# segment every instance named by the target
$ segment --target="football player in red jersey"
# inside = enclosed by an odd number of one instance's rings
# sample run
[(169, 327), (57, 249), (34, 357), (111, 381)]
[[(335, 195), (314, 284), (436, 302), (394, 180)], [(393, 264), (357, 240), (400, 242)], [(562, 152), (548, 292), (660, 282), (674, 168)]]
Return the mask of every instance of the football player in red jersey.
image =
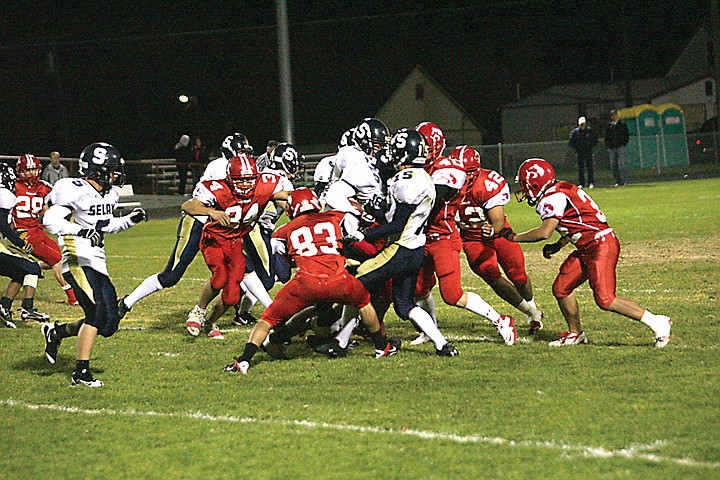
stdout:
[(573, 291), (583, 283), (588, 280), (596, 303), (601, 309), (611, 311), (642, 322), (654, 331), (655, 347), (662, 348), (669, 343), (672, 320), (666, 316), (653, 314), (633, 301), (616, 296), (616, 270), (620, 249), (619, 241), (613, 229), (609, 227), (605, 216), (590, 196), (583, 190), (571, 183), (557, 180), (552, 165), (544, 159), (532, 158), (525, 161), (519, 168), (516, 180), (522, 190), (518, 194), (518, 201), (527, 200), (529, 205), (534, 206), (542, 221), (540, 226), (517, 235), (510, 229), (504, 229), (503, 236), (515, 242), (535, 242), (549, 239), (555, 230), (562, 236), (559, 241), (543, 246), (543, 257), (549, 258), (570, 242), (577, 247), (563, 262), (551, 288), (570, 330), (560, 335), (558, 340), (551, 342), (549, 346), (561, 346), (587, 343), (587, 337), (581, 326), (578, 302)]
[[(227, 168), (227, 177), (224, 181), (208, 180), (199, 182), (195, 188), (192, 198), (183, 204), (182, 210), (191, 215), (207, 215), (212, 219), (204, 225), (200, 245), (200, 249), (211, 272), (211, 285), (214, 296), (221, 291), (221, 304), (215, 304), (207, 318), (211, 328), (209, 336), (213, 338), (223, 338), (214, 322), (231, 306), (237, 304), (241, 296), (240, 284), (245, 274), (245, 258), (242, 252), (243, 236), (252, 230), (268, 202), (273, 201), (285, 202), (289, 193), (278, 175), (264, 173), (260, 175), (253, 159), (246, 154), (242, 153), (231, 158)], [(191, 325), (188, 320), (187, 328), (190, 333), (196, 335), (203, 326), (199, 324)]]
[[(480, 154), (472, 147), (461, 145), (450, 151), (449, 157), (462, 163), (468, 176), (467, 188), (456, 214), (464, 251), (471, 270), (485, 281), (497, 295), (522, 312), (528, 320), (529, 333), (532, 334), (541, 329), (543, 313), (535, 306), (531, 281), (526, 272), (524, 255), (521, 246), (495, 233), (510, 227), (504, 212), (504, 205), (510, 201), (510, 189), (505, 179), (495, 171), (481, 168)], [(501, 267), (507, 278), (502, 277)]]
[(18, 158), (16, 165), (17, 180), (15, 193), (17, 198), (17, 203), (12, 212), (15, 229), (19, 231), (23, 239), (33, 246), (32, 255), (42, 261), (41, 266), (45, 269), (52, 269), (55, 277), (67, 296), (67, 303), (71, 305), (79, 305), (74, 292), (62, 275), (62, 257), (60, 249), (57, 243), (48, 237), (39, 220), (48, 207), (45, 201), (53, 187), (48, 183), (40, 179), (41, 164), (36, 157), (30, 154), (25, 154)]
[(321, 212), (321, 205), (315, 193), (306, 187), (292, 191), (288, 199), (289, 214), (293, 219), (273, 233), (273, 252), (288, 255), (297, 267), (295, 275), (277, 294), (274, 301), (263, 313), (252, 331), (242, 354), (225, 367), (225, 371), (247, 373), (250, 361), (263, 343), (271, 329), (285, 322), (296, 313), (318, 302), (352, 305), (358, 308), (364, 325), (369, 332), (375, 346), (375, 358), (396, 354), (400, 343), (395, 340), (388, 341), (381, 329), (377, 315), (370, 301), (370, 294), (363, 284), (349, 273), (345, 266), (345, 259), (340, 253), (339, 239), (357, 229), (357, 221), (348, 213), (337, 211)]
[[(431, 291), (436, 281), (436, 274), (440, 285), (441, 296), (446, 304), (466, 309), (474, 313), (488, 318), (495, 326), (506, 344), (513, 345), (518, 335), (512, 317), (499, 314), (496, 310), (475, 293), (464, 291), (461, 282), (460, 252), (462, 245), (455, 219), (456, 212), (465, 192), (466, 176), (464, 166), (459, 158), (442, 156), (445, 140), (442, 130), (436, 125), (430, 122), (424, 122), (415, 127), (428, 141), (428, 162), (425, 167), (431, 175), (436, 191), (436, 199), (426, 231), (425, 255), (423, 264), (418, 276), (415, 295), (419, 300), (419, 304), (435, 318), (434, 301), (431, 296)], [(419, 344), (426, 340), (426, 335), (421, 335), (412, 344)]]

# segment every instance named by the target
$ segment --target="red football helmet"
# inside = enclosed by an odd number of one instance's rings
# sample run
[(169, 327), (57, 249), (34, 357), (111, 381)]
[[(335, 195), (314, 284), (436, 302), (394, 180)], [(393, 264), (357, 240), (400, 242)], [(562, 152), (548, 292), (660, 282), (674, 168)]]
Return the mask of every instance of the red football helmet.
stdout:
[(445, 137), (441, 129), (436, 124), (429, 122), (422, 122), (416, 126), (415, 130), (421, 133), (425, 137), (428, 147), (428, 151), (427, 164), (433, 163), (433, 162), (442, 155), (446, 145)]
[(556, 181), (556, 177), (554, 169), (550, 163), (543, 159), (537, 158), (532, 158), (524, 161), (519, 168), (515, 181), (521, 186), (521, 191), (516, 193), (517, 200), (520, 202), (527, 199), (529, 205), (533, 206), (537, 204), (548, 188), (552, 186)]
[(38, 180), (40, 176), (41, 164), (33, 154), (24, 154), (17, 159), (16, 170), (17, 176), (19, 180), (28, 186), (34, 185)]
[(256, 185), (258, 174), (258, 170), (254, 160), (249, 156), (244, 153), (242, 153), (231, 158), (228, 163), (226, 180), (228, 184), (233, 190), (235, 194), (241, 197), (248, 197), (252, 196)]
[(473, 177), (481, 167), (481, 160), (479, 152), (470, 146), (465, 145), (461, 145), (454, 148), (448, 155), (453, 162), (453, 164), (457, 164), (462, 165), (462, 169), (465, 171), (469, 178)]
[(291, 218), (294, 218), (302, 214), (310, 212), (321, 212), (322, 207), (318, 198), (314, 191), (307, 188), (303, 187), (295, 190), (288, 196), (288, 213)]

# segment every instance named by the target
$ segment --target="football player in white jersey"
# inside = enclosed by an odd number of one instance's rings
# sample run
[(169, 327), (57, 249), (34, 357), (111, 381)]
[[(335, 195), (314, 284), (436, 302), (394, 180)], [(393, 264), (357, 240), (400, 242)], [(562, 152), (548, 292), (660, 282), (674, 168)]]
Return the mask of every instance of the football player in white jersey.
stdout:
[(375, 154), (387, 145), (389, 135), (387, 126), (379, 120), (374, 118), (367, 118), (353, 129), (353, 145), (341, 147), (335, 157), (332, 177), (325, 196), (326, 209), (361, 214), (349, 199), (354, 198), (362, 205), (371, 202), (375, 205), (383, 196), (382, 181), (376, 165)]
[[(207, 221), (207, 217), (194, 217), (183, 213), (178, 226), (175, 244), (164, 270), (145, 279), (128, 295), (118, 301), (119, 315), (121, 319), (125, 316), (138, 301), (162, 289), (171, 287), (177, 284), (199, 251), (199, 244), (203, 225)], [(206, 168), (201, 180), (221, 180), (225, 178), (228, 160), (239, 153), (252, 153), (252, 148), (245, 135), (236, 132), (226, 137), (221, 146), (221, 157), (210, 162)]]
[(101, 387), (104, 383), (93, 377), (89, 367), (89, 359), (98, 334), (110, 338), (119, 327), (118, 302), (115, 288), (108, 275), (104, 245), (104, 234), (124, 231), (148, 218), (142, 208), (136, 208), (128, 215), (114, 218), (113, 213), (119, 199), (119, 193), (112, 186), (122, 186), (124, 179), (123, 166), (124, 162), (119, 151), (113, 146), (106, 143), (93, 143), (84, 149), (80, 156), (80, 178), (68, 178), (57, 181), (49, 197), (49, 208), (44, 215), (43, 222), (50, 233), (57, 235), (62, 248), (63, 260), (63, 277), (72, 285), (85, 316), (82, 320), (61, 324), (43, 324), (42, 329), (45, 340), (45, 351), (47, 359), (54, 364), (57, 358), (58, 348), (62, 339), (71, 336), (78, 336), (76, 364), (71, 380), (71, 385), (84, 385), (90, 387)]
[[(22, 285), (24, 289), (24, 295), (21, 313), (21, 320), (31, 319), (45, 322), (50, 317), (35, 310), (33, 304), (34, 294), (39, 276), (41, 273), (39, 264), (27, 255), (33, 251), (32, 245), (22, 238), (18, 232), (11, 226), (11, 212), (17, 202), (15, 195), (16, 177), (12, 168), (3, 162), (0, 166), (0, 239), (0, 275), (9, 277), (11, 279), (0, 302), (0, 322), (7, 328), (17, 328), (12, 318), (11, 305)], [(35, 313), (35, 316), (27, 317), (27, 312)]]
[[(424, 258), (425, 230), (435, 199), (435, 190), (432, 178), (423, 168), (427, 158), (427, 145), (424, 137), (415, 130), (400, 129), (392, 138), (389, 149), (390, 158), (398, 171), (388, 182), (389, 209), (386, 215), (388, 223), (345, 237), (344, 242), (360, 241), (364, 239), (371, 241), (383, 237), (395, 239), (375, 257), (362, 263), (357, 272), (357, 277), (373, 295), (377, 295), (388, 279), (392, 278), (392, 297), (396, 314), (402, 319), (410, 319), (434, 342), (437, 356), (458, 356), (458, 350), (445, 339), (429, 314), (417, 305), (414, 299), (414, 292), (418, 273)], [(347, 332), (351, 322), (340, 333)]]
[[(333, 176), (334, 167), (336, 160), (337, 154), (334, 154), (321, 159), (315, 168), (313, 177), (314, 183), (313, 189), (321, 202), (321, 204), (325, 204), (325, 199), (327, 188), (331, 181)], [(353, 135), (354, 137), (354, 127), (344, 132), (339, 142), (338, 151), (343, 148), (354, 144)]]

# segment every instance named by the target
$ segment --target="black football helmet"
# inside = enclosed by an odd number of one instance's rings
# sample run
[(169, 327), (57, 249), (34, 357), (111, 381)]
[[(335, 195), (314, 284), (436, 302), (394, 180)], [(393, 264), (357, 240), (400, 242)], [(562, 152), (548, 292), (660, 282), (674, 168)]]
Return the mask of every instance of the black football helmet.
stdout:
[(350, 129), (349, 128), (346, 132), (345, 131), (341, 137), (339, 144), (339, 148), (347, 146), (355, 146), (354, 135), (355, 128), (354, 127)]
[(425, 137), (419, 132), (409, 129), (400, 129), (391, 139), (389, 147), (390, 155), (392, 163), (396, 169), (406, 165), (417, 167), (423, 167), (427, 161), (428, 149)]
[(224, 158), (228, 160), (242, 153), (252, 156), (254, 151), (253, 147), (249, 143), (247, 137), (241, 133), (235, 132), (235, 133), (228, 135), (223, 141), (221, 145), (221, 153)]
[(0, 188), (4, 188), (9, 190), (13, 193), (15, 193), (16, 185), (16, 175), (12, 167), (4, 163), (0, 163)]
[(304, 157), (295, 145), (288, 143), (279, 143), (270, 155), (269, 167), (273, 169), (278, 170), (283, 170), (288, 173), (291, 177), (295, 177), (301, 169)]
[(375, 118), (366, 118), (359, 125), (354, 128), (353, 139), (356, 145), (362, 150), (369, 155), (373, 155), (378, 150), (388, 143), (389, 135), (389, 129), (383, 122)]
[(101, 186), (101, 193), (105, 193), (109, 191), (113, 185), (120, 187), (124, 185), (124, 160), (121, 154), (117, 148), (107, 143), (102, 142), (91, 144), (84, 149), (80, 155), (79, 168), (79, 175), (96, 182)]

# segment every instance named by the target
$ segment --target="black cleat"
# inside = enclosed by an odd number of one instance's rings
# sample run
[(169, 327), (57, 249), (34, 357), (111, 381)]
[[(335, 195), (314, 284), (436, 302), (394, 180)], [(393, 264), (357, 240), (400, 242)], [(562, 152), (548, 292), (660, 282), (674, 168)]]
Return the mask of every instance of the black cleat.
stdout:
[(57, 337), (56, 331), (57, 323), (52, 324), (50, 323), (45, 323), (40, 327), (45, 341), (45, 353), (48, 361), (52, 364), (56, 363), (58, 353), (58, 349), (61, 342), (61, 339)]
[(0, 305), (0, 321), (5, 327), (10, 328), (17, 328), (12, 318), (12, 312), (6, 309)]
[(375, 349), (375, 358), (381, 358), (394, 355), (398, 352), (401, 346), (401, 340), (396, 338), (388, 338), (388, 343), (384, 349)]
[(257, 318), (253, 316), (250, 312), (241, 312), (238, 305), (235, 306), (236, 311), (232, 323), (237, 326), (243, 326), (257, 323)]
[(118, 313), (119, 319), (123, 319), (126, 314), (131, 311), (131, 307), (126, 306), (124, 301), (126, 297), (124, 297), (118, 300)]
[(92, 374), (88, 369), (84, 369), (79, 372), (75, 371), (72, 375), (71, 380), (71, 386), (82, 385), (95, 388), (101, 387), (104, 385), (102, 381), (95, 379)]
[(30, 309), (21, 308), (20, 316), (23, 321), (34, 320), (40, 322), (45, 322), (49, 320), (50, 316), (46, 314), (40, 312), (34, 307), (28, 308)]
[(245, 361), (240, 361), (236, 358), (232, 363), (227, 365), (222, 371), (231, 373), (235, 372), (239, 372), (243, 374), (247, 374), (250, 366), (249, 362)]
[(347, 356), (347, 348), (340, 347), (338, 340), (333, 338), (327, 343), (319, 345), (313, 348), (315, 352), (323, 354), (331, 358), (339, 358)]
[(441, 356), (447, 357), (451, 357), (458, 356), (459, 354), (458, 350), (451, 344), (450, 343), (446, 343), (441, 349), (435, 351), (436, 355)]

